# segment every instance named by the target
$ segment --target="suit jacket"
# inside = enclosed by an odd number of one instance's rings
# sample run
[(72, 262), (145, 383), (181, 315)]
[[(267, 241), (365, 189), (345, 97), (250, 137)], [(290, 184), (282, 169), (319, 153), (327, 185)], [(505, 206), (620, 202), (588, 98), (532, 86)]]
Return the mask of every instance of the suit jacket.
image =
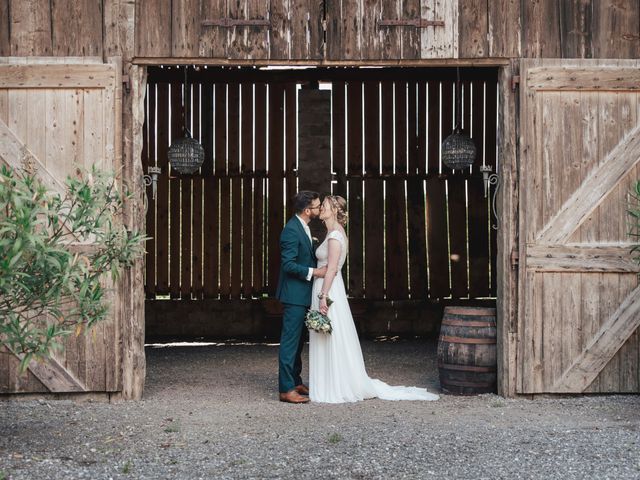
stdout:
[(313, 246), (304, 230), (300, 220), (294, 215), (286, 224), (280, 237), (281, 264), (276, 296), (282, 303), (305, 306), (310, 306), (311, 300), (313, 277), (310, 282), (306, 280), (310, 268), (316, 268), (316, 258), (313, 250)]

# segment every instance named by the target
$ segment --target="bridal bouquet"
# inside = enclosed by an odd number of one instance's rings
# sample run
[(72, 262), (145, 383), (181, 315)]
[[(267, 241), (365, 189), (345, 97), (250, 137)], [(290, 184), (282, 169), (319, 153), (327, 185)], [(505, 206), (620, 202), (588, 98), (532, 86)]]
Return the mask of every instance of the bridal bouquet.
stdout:
[[(319, 311), (315, 310), (309, 310), (306, 315), (305, 324), (307, 328), (316, 332), (321, 333), (325, 333), (329, 334), (332, 332), (332, 328), (330, 319)], [(326, 297), (327, 305), (329, 306), (334, 302), (328, 297)]]

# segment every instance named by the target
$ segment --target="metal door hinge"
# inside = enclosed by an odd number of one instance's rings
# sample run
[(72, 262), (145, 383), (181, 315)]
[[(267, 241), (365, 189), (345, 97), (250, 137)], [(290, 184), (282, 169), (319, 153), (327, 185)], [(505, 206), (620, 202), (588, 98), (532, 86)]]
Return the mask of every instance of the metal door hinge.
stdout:
[(377, 23), (379, 27), (409, 26), (417, 28), (425, 28), (430, 26), (437, 27), (435, 26), (444, 27), (446, 22), (436, 20), (414, 19), (398, 19), (396, 20), (378, 20)]
[(130, 91), (131, 86), (130, 79), (129, 75), (125, 74), (124, 74), (121, 76), (123, 87), (126, 93), (129, 93)]
[(520, 77), (519, 75), (515, 75), (511, 77), (511, 88), (514, 93), (518, 87), (518, 86), (520, 83)]
[(270, 20), (266, 19), (243, 19), (223, 18), (219, 18), (221, 19), (204, 20), (200, 23), (204, 27), (216, 26), (218, 27), (229, 28), (242, 26), (255, 27), (266, 27), (270, 28), (271, 24)]
[(519, 252), (515, 249), (513, 249), (510, 256), (511, 260), (511, 265), (512, 269), (515, 269), (519, 267)]

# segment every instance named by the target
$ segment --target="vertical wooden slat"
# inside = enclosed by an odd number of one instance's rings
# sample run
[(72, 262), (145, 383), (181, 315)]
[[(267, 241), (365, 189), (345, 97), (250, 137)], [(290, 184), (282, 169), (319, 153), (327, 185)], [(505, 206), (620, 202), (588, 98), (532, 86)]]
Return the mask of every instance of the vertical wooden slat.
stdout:
[[(407, 181), (407, 205), (410, 289), (411, 299), (423, 299), (427, 297), (428, 272), (427, 267), (425, 225), (425, 204), (424, 183), (422, 179), (410, 176)], [(418, 131), (418, 126), (425, 126), (425, 121), (419, 119), (426, 117), (426, 100), (425, 96), (426, 88), (425, 83), (409, 83), (408, 94), (408, 138), (409, 144), (408, 173), (415, 173), (419, 172), (421, 165), (424, 173), (426, 153), (426, 132), (421, 127)], [(421, 98), (424, 107), (417, 105)]]
[(284, 120), (284, 88), (282, 84), (270, 84), (269, 89), (269, 145), (268, 192), (268, 216), (269, 220), (268, 231), (269, 248), (268, 255), (268, 290), (270, 295), (275, 294), (280, 267), (280, 256), (279, 239), (284, 220), (283, 186), (284, 158), (284, 140), (283, 136)]
[(459, 58), (475, 58), (487, 56), (488, 50), (488, 27), (487, 16), (488, 2), (481, 0), (468, 0), (460, 2), (458, 19), (459, 25)]
[(332, 153), (333, 171), (336, 173), (337, 181), (334, 187), (334, 193), (341, 196), (346, 199), (347, 197), (346, 167), (345, 154), (345, 88), (346, 84), (343, 82), (333, 82), (332, 87)]
[(204, 294), (205, 298), (216, 298), (219, 293), (219, 205), (219, 182), (215, 175), (218, 152), (217, 142), (214, 145), (214, 119), (218, 105), (216, 97), (214, 104), (215, 86), (210, 84), (202, 84), (202, 93), (203, 145), (205, 152), (205, 162), (202, 169), (204, 178), (204, 210), (203, 243)]
[[(199, 140), (204, 149), (209, 148), (208, 153), (205, 149), (205, 165), (200, 169), (200, 175), (195, 175), (192, 181), (192, 221), (191, 225), (192, 235), (192, 242), (191, 265), (192, 274), (191, 287), (191, 294), (194, 299), (201, 299), (203, 296), (203, 253), (202, 249), (203, 245), (202, 237), (203, 233), (203, 181), (206, 164), (210, 162), (212, 154), (210, 145), (205, 145), (203, 132), (201, 132), (201, 125), (200, 116), (203, 115), (200, 90), (202, 86), (199, 84), (194, 84), (192, 90), (192, 123), (191, 129), (193, 137)], [(211, 124), (204, 123), (204, 128), (211, 128)]]
[[(257, 59), (265, 59), (269, 58), (269, 29), (263, 28), (255, 28), (243, 26), (240, 26), (229, 29), (229, 43), (227, 51), (228, 58), (233, 58), (244, 59), (248, 58)], [(269, 18), (270, 5), (270, 0), (243, 0), (239, 2), (231, 2), (229, 5), (229, 14), (230, 18), (252, 19), (265, 19)]]
[[(469, 288), (471, 297), (485, 297), (489, 295), (489, 237), (488, 198), (484, 198), (484, 188), (481, 176), (477, 175), (468, 182), (469, 214)], [(475, 80), (472, 85), (473, 90), (472, 107), (473, 114), (472, 123), (472, 136), (478, 152), (474, 166), (475, 172), (483, 162), (483, 152), (484, 128), (487, 122), (486, 113), (483, 105), (484, 101), (484, 82)]]
[[(395, 178), (386, 182), (385, 214), (386, 220), (384, 228), (386, 239), (386, 299), (406, 299), (408, 295), (408, 281), (406, 237), (406, 209), (405, 184), (404, 180)], [(406, 82), (396, 82), (395, 87), (395, 106), (393, 100), (393, 83), (385, 83), (383, 85), (383, 109), (382, 113), (383, 151), (383, 171), (393, 172), (394, 162), (393, 142), (395, 137), (395, 168), (397, 173), (406, 173)], [(393, 116), (395, 108), (395, 133), (394, 131)]]
[[(411, 27), (402, 27), (401, 39), (402, 45), (402, 59), (416, 59), (420, 58), (421, 48), (420, 42), (421, 40), (421, 33), (418, 29)], [(403, 18), (421, 18), (421, 4), (420, 0), (404, 0), (401, 2)]]
[[(146, 243), (145, 271), (145, 289), (147, 298), (154, 298), (156, 289), (156, 273), (155, 269), (156, 261), (156, 199), (153, 199), (153, 184), (146, 188), (147, 202), (146, 229), (146, 234), (149, 238)], [(156, 84), (149, 84), (147, 90), (146, 108), (147, 112), (143, 129), (144, 138), (143, 141), (143, 167), (147, 173), (149, 166), (155, 166), (156, 162), (155, 156), (156, 154), (155, 144), (156, 136), (155, 132), (156, 124)]]
[[(446, 207), (446, 189), (445, 180), (437, 176), (432, 176), (427, 179), (426, 185), (427, 219), (427, 245), (429, 272), (429, 290), (431, 298), (442, 298), (449, 296), (449, 259), (447, 214)], [(438, 171), (439, 156), (438, 149), (442, 140), (453, 131), (453, 81), (443, 81), (440, 86), (441, 90), (441, 137), (431, 137), (429, 152), (429, 173), (434, 173)], [(436, 99), (432, 98), (432, 94), (436, 95), (436, 86), (429, 82), (429, 103), (428, 110), (430, 127), (432, 123), (432, 117), (436, 108)]]
[(51, 7), (50, 0), (28, 0), (24, 1), (11, 2), (9, 10), (10, 18), (10, 24), (9, 28), (11, 47), (11, 55), (16, 56), (48, 56), (52, 54), (52, 28)]
[(200, 15), (200, 0), (175, 0), (171, 2), (171, 51), (173, 57), (194, 57), (198, 56), (199, 42), (199, 35), (201, 31), (199, 22), (203, 19)]
[(447, 180), (448, 196), (449, 232), (450, 252), (451, 278), (451, 293), (453, 298), (463, 298), (467, 296), (468, 292), (468, 279), (467, 270), (468, 266), (467, 253), (467, 217), (466, 194), (466, 183), (464, 178), (460, 175), (453, 175)]
[[(10, 30), (10, 14), (9, 10), (10, 4), (10, 0), (0, 0), (0, 56), (11, 56)], [(0, 378), (2, 378), (2, 370), (1, 363), (3, 354), (0, 352)], [(0, 383), (0, 391), (2, 390), (2, 386)]]
[[(498, 171), (496, 147), (497, 143), (497, 84), (492, 81), (487, 81), (486, 86), (486, 106), (485, 147), (485, 163), (491, 166), (493, 174)], [(489, 250), (488, 254), (490, 261), (490, 288), (489, 292), (490, 296), (495, 297), (497, 293), (497, 255), (498, 231), (493, 227), (498, 220), (494, 217), (492, 209), (492, 201), (496, 186), (491, 186), (488, 196), (486, 200), (489, 211)]]
[(228, 298), (231, 292), (231, 183), (230, 179), (227, 175), (228, 170), (227, 149), (228, 122), (227, 83), (216, 83), (215, 88), (215, 175), (220, 178), (220, 205), (219, 222), (220, 254), (219, 281), (221, 297)]
[[(419, 138), (418, 143), (421, 154), (419, 162), (420, 166), (424, 165), (424, 154), (427, 158), (427, 167), (426, 171), (429, 173), (439, 173), (440, 169), (439, 162), (439, 145), (444, 137), (441, 133), (440, 119), (440, 83), (436, 80), (431, 80), (428, 84), (418, 83), (418, 115)], [(425, 136), (427, 127), (429, 137), (428, 148)], [(450, 112), (446, 112), (447, 108), (443, 105), (443, 114), (450, 114)], [(424, 166), (419, 172), (424, 172)], [(428, 109), (427, 106), (427, 93), (428, 95)]]
[(160, 82), (157, 86), (157, 123), (156, 127), (157, 143), (157, 166), (161, 168), (161, 173), (158, 178), (157, 191), (157, 220), (156, 231), (157, 235), (156, 246), (157, 255), (156, 260), (157, 294), (166, 295), (169, 291), (169, 262), (168, 257), (169, 239), (168, 208), (169, 188), (169, 170), (167, 153), (169, 140), (169, 84)]
[[(181, 224), (181, 184), (182, 180), (178, 178), (170, 178), (169, 183), (169, 239), (170, 245), (169, 274), (170, 292), (171, 298), (179, 298), (181, 294), (180, 286), (181, 272), (180, 268), (181, 238), (180, 232)], [(183, 135), (182, 84), (171, 84), (171, 144)], [(171, 177), (177, 176), (178, 172), (170, 170)]]
[[(69, 56), (101, 56), (103, 52), (102, 9), (102, 3), (89, 0), (77, 0), (70, 2), (50, 1), (53, 55), (58, 57)], [(73, 31), (73, 35), (68, 34)]]
[(135, 50), (137, 56), (160, 57), (166, 57), (171, 55), (171, 16), (172, 12), (171, 5), (171, 0), (138, 0), (135, 5), (135, 13), (136, 17), (135, 24)]
[[(350, 294), (354, 297), (360, 297), (364, 294), (363, 249), (363, 181), (358, 178), (352, 178), (348, 183), (349, 225), (348, 233), (352, 247), (348, 258), (349, 262), (349, 276), (348, 281)], [(363, 170), (362, 139), (362, 82), (350, 81), (347, 86), (347, 138), (348, 170), (349, 174), (361, 174)]]
[[(199, 55), (205, 57), (226, 58), (228, 53), (228, 35), (227, 28), (216, 26), (202, 28), (199, 40)], [(229, 9), (228, 0), (209, 0), (201, 2), (201, 19), (218, 19), (228, 17)]]
[(239, 298), (241, 290), (242, 267), (241, 263), (242, 253), (242, 180), (238, 175), (240, 171), (239, 145), (240, 137), (240, 92), (238, 83), (230, 83), (228, 87), (228, 174), (233, 175), (231, 182), (231, 284), (231, 298)]
[(264, 261), (266, 257), (267, 244), (264, 233), (265, 218), (266, 220), (264, 195), (265, 191), (266, 156), (267, 110), (266, 101), (267, 103), (266, 87), (265, 83), (255, 83), (255, 168), (256, 176), (253, 187), (254, 199), (253, 210), (254, 214), (253, 225), (253, 243), (254, 247), (253, 256), (253, 288), (254, 294), (262, 294), (264, 290)]
[(296, 193), (297, 189), (296, 174), (296, 157), (297, 143), (296, 145), (297, 133), (296, 108), (297, 87), (296, 83), (287, 83), (285, 89), (285, 164), (286, 190), (285, 198), (286, 204), (286, 217), (289, 218), (293, 215), (294, 211), (291, 200)]
[(559, 12), (559, 8), (560, 2), (554, 2), (546, 0), (539, 2), (524, 2), (522, 14), (522, 34), (523, 56), (534, 58), (556, 58), (561, 56), (560, 41), (561, 35), (560, 31)]
[[(253, 263), (252, 252), (262, 246), (254, 243), (252, 209), (254, 201), (251, 177), (245, 176), (242, 181), (242, 293), (245, 298), (251, 298), (253, 290), (252, 277), (252, 267)], [(241, 156), (241, 172), (246, 175), (253, 170), (254, 147), (253, 140), (254, 117), (253, 112), (253, 83), (241, 83), (241, 113), (242, 117), (241, 134), (241, 143), (242, 147)]]
[(180, 179), (181, 189), (181, 230), (180, 234), (181, 238), (181, 268), (180, 291), (180, 298), (186, 299), (190, 299), (192, 287), (191, 283), (192, 265), (193, 258), (192, 243), (193, 238), (191, 229), (192, 225), (192, 180), (188, 178)]

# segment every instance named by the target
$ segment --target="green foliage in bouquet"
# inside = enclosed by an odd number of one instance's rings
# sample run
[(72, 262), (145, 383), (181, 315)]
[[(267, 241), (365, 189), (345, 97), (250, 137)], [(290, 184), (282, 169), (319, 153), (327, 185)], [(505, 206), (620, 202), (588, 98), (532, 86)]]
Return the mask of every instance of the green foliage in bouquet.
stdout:
[[(0, 172), (0, 344), (23, 356), (20, 369), (25, 369), (32, 358), (45, 358), (57, 349), (62, 349), (62, 339), (73, 332), (78, 335), (106, 317), (109, 308), (105, 299), (105, 274), (109, 274), (113, 281), (117, 280), (123, 268), (131, 266), (144, 252), (144, 235), (127, 231), (121, 221), (123, 203), (128, 196), (118, 191), (114, 175), (93, 169), (75, 178), (67, 178), (65, 195), (50, 193), (34, 174), (21, 170), (14, 170), (3, 166)], [(77, 245), (90, 244), (88, 248)]]
[(637, 181), (633, 187), (629, 195), (629, 206), (628, 213), (630, 218), (629, 225), (629, 234), (633, 240), (633, 245), (630, 252), (634, 255), (634, 260), (640, 264), (640, 181)]
[[(306, 315), (305, 324), (307, 328), (316, 332), (321, 333), (332, 334), (332, 327), (330, 319), (319, 311), (310, 309)], [(328, 297), (326, 297), (327, 305), (329, 306), (334, 302)]]

